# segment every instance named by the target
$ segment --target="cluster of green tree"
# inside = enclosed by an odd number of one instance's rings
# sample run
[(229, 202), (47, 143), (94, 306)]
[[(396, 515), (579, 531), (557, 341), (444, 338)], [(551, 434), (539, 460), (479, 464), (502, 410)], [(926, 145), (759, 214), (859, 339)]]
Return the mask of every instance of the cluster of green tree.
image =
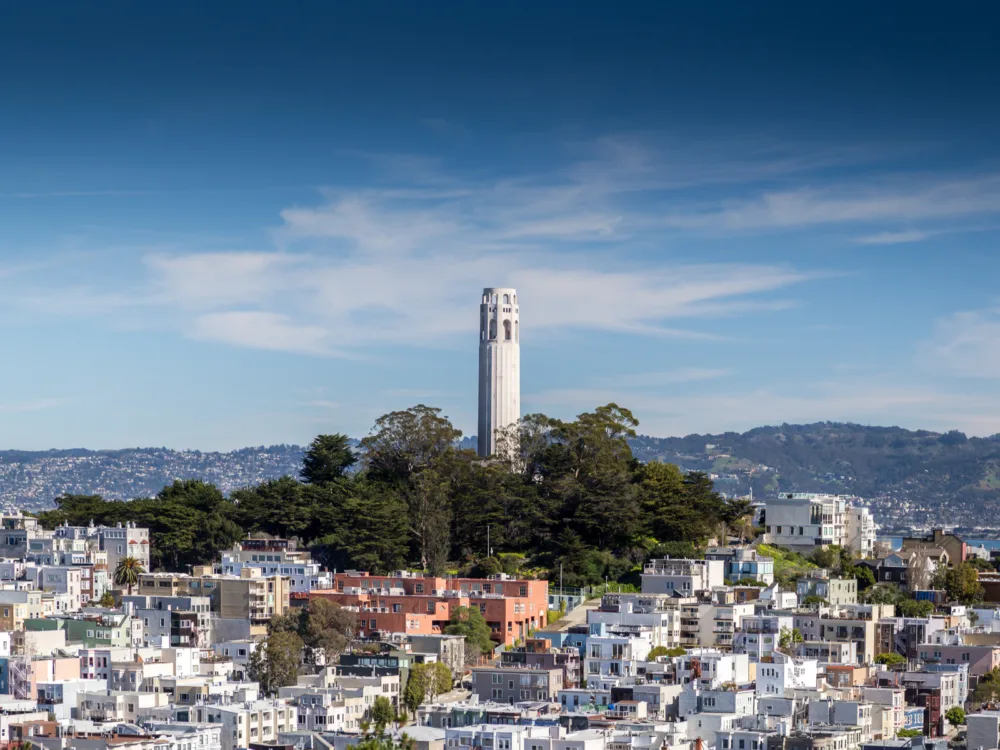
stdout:
[(449, 624), (445, 627), (445, 634), (452, 635), (460, 635), (465, 637), (465, 658), (467, 663), (472, 664), (478, 663), (481, 657), (488, 654), (493, 648), (490, 627), (477, 607), (458, 607), (452, 612)]
[(317, 651), (321, 651), (328, 661), (344, 651), (357, 631), (358, 625), (358, 617), (356, 612), (343, 608), (338, 604), (322, 598), (315, 598), (310, 600), (308, 607), (294, 608), (286, 614), (274, 617), (269, 624), (269, 633), (288, 632), (297, 635), (303, 644), (307, 661), (315, 661), (314, 656)]
[(782, 627), (779, 633), (779, 649), (787, 651), (795, 645), (803, 642), (803, 637), (800, 630), (797, 628), (790, 629), (786, 627)]
[(802, 554), (789, 549), (773, 545), (761, 544), (756, 548), (759, 554), (772, 558), (774, 562), (774, 570), (775, 580), (785, 588), (793, 587), (796, 580), (818, 567), (814, 562)]
[(264, 694), (272, 694), (280, 687), (295, 684), (302, 664), (315, 662), (317, 652), (322, 651), (328, 662), (344, 651), (357, 630), (357, 614), (325, 599), (312, 599), (307, 608), (300, 608), (286, 614), (272, 618), (268, 625), (268, 635), (252, 653), (248, 663), (248, 675), (251, 680), (258, 681)]
[(673, 657), (682, 656), (687, 653), (687, 649), (680, 647), (669, 648), (661, 645), (662, 646), (656, 646), (651, 649), (647, 656), (647, 661), (653, 661), (660, 657)]
[(411, 667), (404, 691), (403, 702), (409, 711), (414, 713), (421, 704), (434, 701), (439, 695), (449, 692), (453, 686), (453, 677), (449, 667), (440, 661), (426, 664), (417, 664)]
[(817, 549), (811, 556), (811, 560), (819, 567), (829, 569), (834, 573), (845, 578), (856, 578), (859, 593), (865, 591), (876, 583), (874, 574), (870, 568), (857, 564), (854, 553), (851, 549), (842, 547), (838, 545), (831, 545), (824, 548)]
[(970, 604), (981, 602), (984, 596), (984, 589), (979, 580), (979, 571), (975, 565), (969, 562), (964, 562), (952, 567), (941, 566), (935, 572), (931, 581), (932, 588), (945, 590), (950, 600)]
[(237, 540), (246, 535), (237, 520), (237, 506), (213, 485), (196, 480), (186, 480), (167, 485), (153, 498), (137, 498), (131, 501), (107, 500), (95, 495), (65, 495), (55, 499), (56, 509), (38, 513), (39, 521), (49, 529), (65, 523), (84, 526), (90, 523), (112, 525), (132, 522), (150, 529), (152, 540), (150, 560), (153, 569), (183, 570), (189, 566), (217, 559), (219, 550), (230, 547)]
[(981, 676), (973, 693), (973, 698), (976, 702), (983, 703), (1000, 701), (1000, 668), (995, 667)]
[(748, 527), (748, 503), (723, 499), (705, 473), (684, 474), (672, 464), (637, 462), (628, 444), (638, 423), (630, 411), (611, 403), (570, 421), (529, 414), (502, 436), (499, 457), (485, 462), (458, 446), (461, 433), (437, 409), (421, 405), (382, 416), (361, 444), (360, 458), (345, 435), (321, 435), (309, 446), (299, 480), (286, 477), (234, 492), (228, 499), (214, 486), (197, 481), (176, 482), (152, 497), (123, 502), (73, 494), (56, 499), (57, 509), (40, 514), (43, 525), (132, 522), (151, 528), (153, 568), (175, 569), (216, 559), (219, 551), (251, 532), (299, 539), (332, 568), (352, 567), (382, 573), (411, 566), (436, 574), (475, 566), (546, 575), (561, 570), (565, 586), (575, 586), (627, 579), (648, 557), (701, 544), (714, 535)]
[(896, 614), (905, 617), (926, 617), (933, 613), (935, 607), (932, 601), (924, 600), (916, 600), (908, 593), (893, 583), (879, 583), (865, 590), (861, 598), (864, 603), (873, 604), (894, 604)]
[(906, 664), (906, 658), (895, 652), (884, 652), (875, 656), (875, 663), (892, 667)]

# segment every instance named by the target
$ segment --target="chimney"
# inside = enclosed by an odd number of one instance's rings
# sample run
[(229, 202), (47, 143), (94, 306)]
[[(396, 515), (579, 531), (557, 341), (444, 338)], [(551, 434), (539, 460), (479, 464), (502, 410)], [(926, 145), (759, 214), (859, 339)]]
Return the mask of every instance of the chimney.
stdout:
[(694, 750), (703, 750), (703, 742), (701, 736), (697, 737), (695, 741)]

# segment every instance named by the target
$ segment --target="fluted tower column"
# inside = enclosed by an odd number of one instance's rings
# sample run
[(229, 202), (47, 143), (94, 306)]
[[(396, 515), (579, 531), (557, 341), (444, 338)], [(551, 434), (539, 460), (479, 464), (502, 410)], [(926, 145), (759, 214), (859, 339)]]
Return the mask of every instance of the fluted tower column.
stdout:
[(496, 431), (515, 423), (520, 419), (519, 307), (516, 289), (511, 288), (487, 288), (483, 290), (480, 313), (479, 384), (478, 455), (485, 457), (496, 453)]

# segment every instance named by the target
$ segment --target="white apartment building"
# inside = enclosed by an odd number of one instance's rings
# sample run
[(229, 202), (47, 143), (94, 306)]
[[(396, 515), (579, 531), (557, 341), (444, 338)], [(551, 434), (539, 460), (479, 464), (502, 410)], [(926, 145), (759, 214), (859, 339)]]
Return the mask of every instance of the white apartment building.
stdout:
[(776, 498), (768, 499), (765, 504), (764, 518), (765, 526), (764, 542), (801, 550), (813, 549), (818, 546), (837, 545), (852, 549), (863, 556), (871, 556), (875, 544), (877, 529), (870, 512), (857, 498), (835, 495), (807, 493), (782, 493)]
[(689, 597), (709, 594), (713, 588), (723, 586), (725, 582), (725, 563), (721, 560), (692, 560), (663, 558), (651, 560), (645, 565), (641, 578), (643, 594), (672, 594)]
[(584, 662), (584, 677), (588, 680), (592, 677), (630, 677), (636, 675), (636, 663), (645, 661), (652, 647), (651, 636), (647, 631), (632, 635), (618, 635), (590, 636), (587, 641)]
[(123, 525), (119, 523), (114, 527), (98, 527), (97, 534), (99, 549), (107, 553), (108, 561), (108, 570), (114, 571), (120, 559), (127, 557), (133, 557), (139, 560), (145, 570), (150, 570), (150, 547), (149, 530), (145, 528), (139, 528), (133, 523)]
[(735, 632), (733, 640), (733, 653), (747, 654), (750, 662), (755, 663), (768, 660), (779, 646), (780, 634), (783, 628), (789, 632), (793, 631), (793, 617), (789, 615), (749, 615), (742, 618), (739, 628)]
[(272, 549), (268, 550), (243, 550), (238, 544), (235, 549), (222, 553), (220, 573), (239, 576), (244, 568), (253, 568), (259, 570), (262, 576), (282, 576), (289, 578), (290, 592), (295, 593), (307, 593), (313, 590), (334, 588), (332, 572), (323, 570), (321, 564), (312, 562), (309, 552), (304, 551)]
[(895, 737), (899, 730), (904, 728), (905, 722), (905, 691), (900, 688), (891, 688), (869, 687), (862, 687), (862, 694), (865, 701), (874, 705), (886, 707), (891, 709), (892, 719), (892, 728), (882, 726), (883, 736)]
[(749, 660), (746, 654), (726, 653), (715, 649), (696, 648), (688, 650), (686, 655), (678, 658), (677, 679), (681, 684), (698, 681), (704, 687), (714, 688), (729, 683), (744, 685), (750, 682)]
[(863, 742), (869, 742), (872, 738), (872, 705), (866, 702), (827, 699), (810, 701), (808, 705), (808, 725), (838, 726), (860, 727)]
[(603, 595), (599, 609), (587, 610), (587, 624), (593, 624), (639, 626), (649, 631), (652, 639), (652, 645), (670, 648), (680, 645), (681, 619), (680, 603), (684, 600), (669, 594), (613, 593)]
[(686, 686), (678, 697), (677, 711), (680, 718), (688, 718), (692, 715), (703, 711), (734, 714), (738, 716), (749, 716), (757, 713), (757, 697), (753, 688), (715, 690), (702, 688), (693, 683)]
[(757, 664), (756, 690), (758, 697), (785, 697), (788, 692), (796, 689), (815, 690), (817, 686), (818, 660), (788, 656), (781, 652), (774, 652), (772, 662)]
[(221, 740), (223, 750), (238, 750), (246, 747), (251, 743), (277, 743), (279, 733), (296, 731), (298, 727), (296, 708), (282, 701), (260, 700), (231, 705), (201, 705), (184, 709), (190, 720), (199, 723), (213, 723), (222, 725)]
[(82, 568), (63, 566), (39, 566), (30, 565), (25, 568), (25, 575), (30, 577), (37, 590), (65, 595), (56, 599), (55, 612), (78, 612), (82, 605)]
[(868, 507), (857, 503), (852, 503), (847, 510), (846, 546), (855, 551), (863, 558), (871, 558), (875, 556), (875, 547), (878, 528), (873, 515)]
[(699, 634), (699, 643), (702, 647), (717, 648), (724, 650), (733, 649), (735, 634), (742, 624), (743, 618), (752, 615), (754, 611), (754, 603), (737, 604), (733, 603), (728, 604), (702, 603), (698, 605)]
[(484, 748), (489, 747), (495, 750), (522, 750), (524, 746), (524, 736), (529, 733), (531, 728), (518, 725), (501, 725), (480, 724), (463, 727), (446, 728), (445, 748)]

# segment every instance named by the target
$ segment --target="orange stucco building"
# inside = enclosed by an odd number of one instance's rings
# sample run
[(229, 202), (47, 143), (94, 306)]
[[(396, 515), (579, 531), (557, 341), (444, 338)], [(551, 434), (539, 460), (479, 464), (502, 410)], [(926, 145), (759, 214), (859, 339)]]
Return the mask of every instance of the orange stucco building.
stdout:
[(371, 635), (380, 633), (441, 634), (457, 607), (476, 607), (490, 626), (493, 640), (508, 644), (527, 637), (530, 632), (546, 625), (548, 598), (548, 582), (543, 580), (515, 580), (503, 576), (487, 579), (447, 578), (399, 572), (389, 576), (375, 576), (365, 572), (348, 571), (333, 574), (333, 589), (310, 591), (309, 598), (327, 598), (344, 606), (357, 608), (363, 635)]

